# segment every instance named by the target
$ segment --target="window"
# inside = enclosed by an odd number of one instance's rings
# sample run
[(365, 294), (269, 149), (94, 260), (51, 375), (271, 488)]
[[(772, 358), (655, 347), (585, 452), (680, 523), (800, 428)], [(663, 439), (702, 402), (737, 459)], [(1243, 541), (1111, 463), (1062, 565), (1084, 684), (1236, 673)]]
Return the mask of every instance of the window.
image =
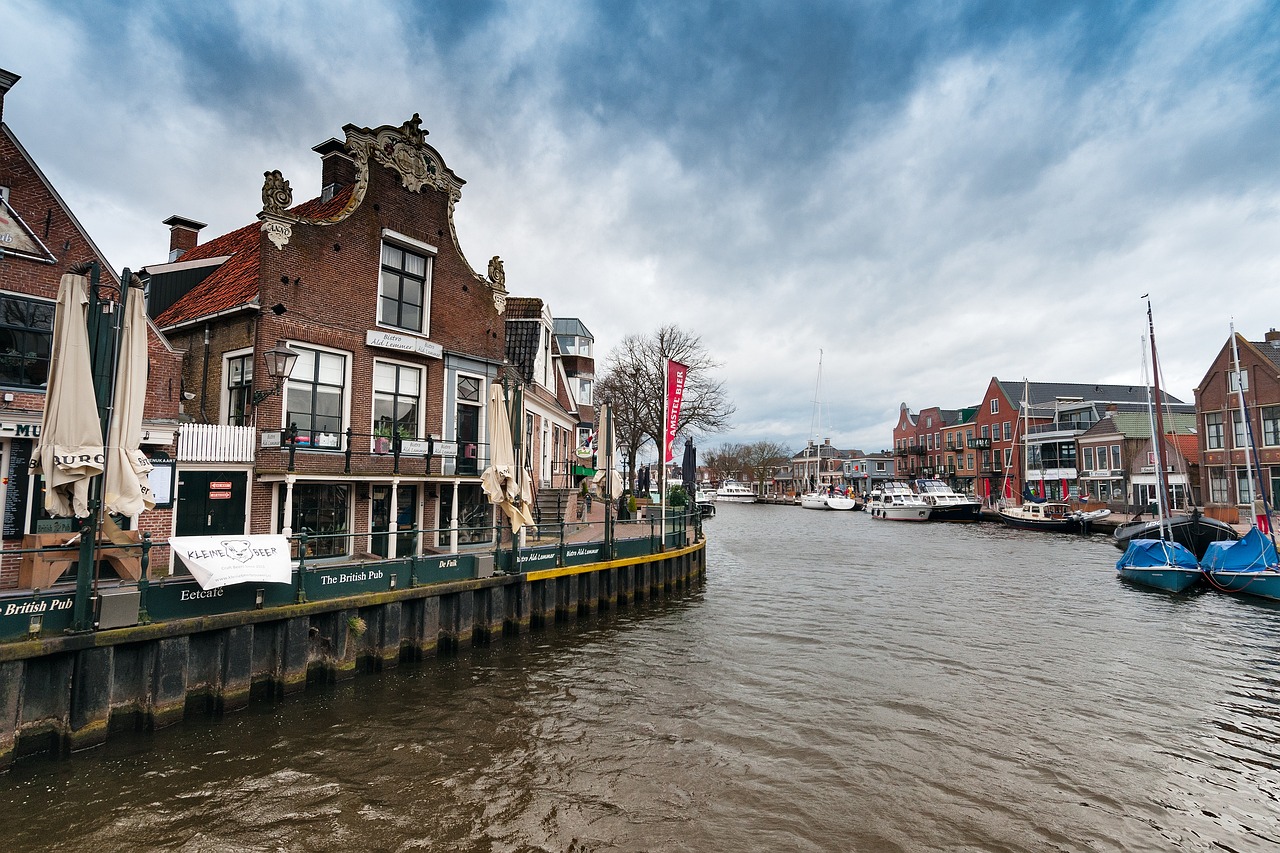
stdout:
[[(457, 489), (458, 545), (472, 545), (493, 542), (492, 505), (483, 493), (480, 485), (475, 482), (458, 484)], [(443, 548), (449, 545), (454, 508), (454, 488), (441, 488), (437, 546)]]
[(1084, 470), (1089, 471), (1095, 470), (1095, 456), (1093, 447), (1085, 447), (1083, 450), (1083, 466)]
[[(307, 557), (341, 557), (349, 554), (348, 524), (349, 504), (348, 485), (300, 482), (294, 486), (292, 501), (293, 516), (290, 523), (294, 535), (301, 533), (304, 529), (308, 532)], [(285, 485), (281, 483), (278, 499), (277, 529), (284, 529), (283, 509), (285, 501)]]
[(1111, 445), (1111, 465), (1113, 470), (1121, 468), (1121, 455), (1120, 451), (1121, 447), (1118, 443)]
[(592, 406), (592, 398), (593, 380), (589, 379), (579, 378), (578, 383), (579, 392), (577, 398), (578, 404), (584, 406)]
[(1246, 448), (1248, 445), (1247, 428), (1246, 423), (1239, 411), (1232, 411), (1233, 435), (1233, 447), (1239, 449)]
[(886, 469), (886, 463), (882, 462), (876, 462), (876, 472), (884, 472)]
[(1224, 445), (1223, 442), (1224, 435), (1223, 430), (1223, 417), (1221, 413), (1209, 413), (1205, 415), (1205, 432), (1206, 448), (1211, 450), (1216, 449), (1222, 449)]
[(474, 475), (479, 473), (479, 453), (481, 398), (481, 378), (471, 376), (459, 375), (456, 381), (455, 439), (458, 444), (458, 455), (455, 472), (462, 475)]
[(1229, 393), (1235, 393), (1242, 389), (1247, 392), (1249, 389), (1249, 379), (1247, 370), (1241, 370), (1238, 375), (1235, 371), (1228, 371)]
[(1254, 488), (1248, 469), (1242, 467), (1235, 469), (1236, 489), (1236, 502), (1239, 504), (1246, 504), (1251, 502)]
[(373, 376), (373, 431), (376, 436), (391, 437), (397, 432), (401, 438), (416, 439), (419, 435), (419, 416), (421, 393), (421, 372), (419, 368), (384, 362), (375, 362)]
[(1228, 503), (1227, 484), (1224, 469), (1220, 467), (1209, 468), (1210, 498), (1210, 503), (1214, 504), (1223, 505)]
[(383, 243), (378, 314), (379, 323), (415, 332), (424, 332), (428, 329), (429, 297), (429, 285), (431, 261), (429, 256), (417, 254), (388, 243)]
[(1005, 456), (1005, 460), (1004, 463), (1006, 468), (1012, 468), (1012, 462), (1013, 448), (1006, 448), (1004, 452)]
[(314, 449), (340, 449), (345, 409), (346, 355), (293, 346), (300, 353), (287, 383), (285, 424), (296, 424), (298, 429), (298, 446)]
[(244, 426), (250, 424), (253, 377), (253, 352), (229, 357), (225, 360), (225, 368), (227, 399), (227, 425)]
[(993, 398), (990, 402), (990, 413), (995, 414), (999, 413), (999, 403), (998, 398)]
[(1012, 436), (1011, 425), (1010, 421), (1003, 421), (1003, 439), (1007, 441), (1011, 440)]
[(1263, 445), (1269, 447), (1280, 446), (1280, 406), (1261, 407), (1261, 414), (1263, 437)]
[(0, 294), (0, 386), (39, 389), (47, 384), (55, 303), (37, 300), (11, 294)]
[(1107, 446), (1097, 446), (1097, 469), (1101, 471), (1105, 471), (1110, 469), (1110, 465), (1108, 459), (1108, 450)]
[(989, 440), (990, 436), (989, 426), (985, 425), (981, 427), (981, 436), (983, 440)]

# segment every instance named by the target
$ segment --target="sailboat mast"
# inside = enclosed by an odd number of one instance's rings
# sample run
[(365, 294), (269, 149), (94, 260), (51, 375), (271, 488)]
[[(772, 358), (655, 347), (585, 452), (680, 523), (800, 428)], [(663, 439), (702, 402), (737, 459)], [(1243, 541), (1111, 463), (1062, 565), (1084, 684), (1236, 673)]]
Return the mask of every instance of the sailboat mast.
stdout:
[[(1249, 425), (1243, 383), (1243, 379), (1240, 368), (1239, 355), (1233, 320), (1230, 325), (1232, 350), (1239, 412), (1242, 424), (1248, 432)], [(1245, 441), (1245, 463), (1248, 486), (1248, 500), (1251, 510), (1256, 496), (1254, 489), (1251, 453), (1251, 441)]]
[(1165, 452), (1165, 430), (1163, 418), (1163, 408), (1164, 400), (1161, 392), (1159, 376), (1160, 372), (1155, 339), (1151, 304), (1148, 298), (1147, 305), (1148, 321), (1152, 366), (1152, 382), (1154, 391), (1153, 420), (1157, 435), (1153, 435), (1153, 443), (1157, 481), (1157, 493), (1162, 524), (1166, 516), (1166, 510), (1171, 504), (1164, 461)]

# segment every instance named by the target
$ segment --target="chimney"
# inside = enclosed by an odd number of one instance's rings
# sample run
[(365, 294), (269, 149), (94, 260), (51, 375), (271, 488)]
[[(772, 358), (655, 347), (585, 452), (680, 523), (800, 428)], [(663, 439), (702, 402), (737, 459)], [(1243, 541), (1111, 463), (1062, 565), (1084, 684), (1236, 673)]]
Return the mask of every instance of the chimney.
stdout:
[(355, 164), (347, 150), (346, 145), (335, 138), (331, 138), (312, 148), (322, 157), (321, 201), (329, 201), (342, 189), (355, 183), (356, 175)]
[(196, 246), (198, 242), (198, 231), (206, 227), (206, 223), (173, 215), (162, 223), (170, 226), (170, 241), (169, 262), (175, 261), (186, 252)]
[(831, 438), (824, 438), (824, 446), (830, 446), (831, 442)]
[(1280, 349), (1280, 331), (1278, 331), (1273, 327), (1266, 332), (1264, 338), (1265, 342), (1269, 343), (1272, 348)]
[(20, 78), (20, 76), (12, 73), (0, 68), (0, 123), (3, 119), (3, 107), (5, 95)]

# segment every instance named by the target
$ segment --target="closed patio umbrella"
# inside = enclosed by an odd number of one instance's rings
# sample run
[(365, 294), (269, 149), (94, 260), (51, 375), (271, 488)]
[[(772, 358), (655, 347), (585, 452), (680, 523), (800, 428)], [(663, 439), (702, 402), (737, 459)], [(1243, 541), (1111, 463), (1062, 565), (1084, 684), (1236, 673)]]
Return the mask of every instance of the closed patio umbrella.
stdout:
[(140, 450), (144, 406), (147, 388), (148, 359), (147, 344), (147, 323), (141, 287), (128, 287), (121, 346), (116, 377), (113, 411), (108, 444), (109, 461), (104, 484), (104, 508), (110, 513), (132, 517), (147, 509), (154, 509), (155, 501), (149, 484), (150, 460)]
[(103, 472), (105, 459), (102, 431), (93, 384), (87, 324), (88, 282), (84, 275), (65, 274), (61, 280), (55, 318), (46, 398), (40, 436), (30, 463), (31, 472), (43, 475), (45, 486), (45, 509), (55, 517), (89, 516), (88, 498), (92, 478)]
[(494, 383), (491, 387), (488, 409), (490, 448), (490, 464), (481, 475), (482, 488), (491, 503), (500, 507), (510, 520), (513, 533), (518, 533), (522, 527), (534, 524), (530, 508), (531, 494), (527, 479), (523, 484), (519, 483), (509, 416), (500, 384)]
[(686, 441), (682, 463), (682, 484), (691, 501), (694, 498), (696, 491), (696, 449), (690, 437)]

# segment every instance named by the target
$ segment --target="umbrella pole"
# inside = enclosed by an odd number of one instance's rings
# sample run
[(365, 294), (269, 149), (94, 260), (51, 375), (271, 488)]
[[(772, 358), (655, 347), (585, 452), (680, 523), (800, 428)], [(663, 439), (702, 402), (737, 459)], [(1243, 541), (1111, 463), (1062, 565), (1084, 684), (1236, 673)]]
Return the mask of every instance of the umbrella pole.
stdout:
[[(87, 325), (95, 396), (105, 448), (110, 426), (120, 322), (122, 317), (121, 302), (102, 298), (99, 266), (96, 261), (90, 263), (87, 271), (90, 279)], [(103, 473), (92, 478), (90, 485), (89, 514), (81, 526), (80, 552), (77, 562), (76, 587), (70, 632), (88, 631), (93, 627), (90, 600), (97, 578), (98, 533), (102, 523), (102, 503), (106, 461), (111, 457), (107, 452)], [(131, 272), (126, 268), (122, 278), (122, 297), (125, 293)]]

